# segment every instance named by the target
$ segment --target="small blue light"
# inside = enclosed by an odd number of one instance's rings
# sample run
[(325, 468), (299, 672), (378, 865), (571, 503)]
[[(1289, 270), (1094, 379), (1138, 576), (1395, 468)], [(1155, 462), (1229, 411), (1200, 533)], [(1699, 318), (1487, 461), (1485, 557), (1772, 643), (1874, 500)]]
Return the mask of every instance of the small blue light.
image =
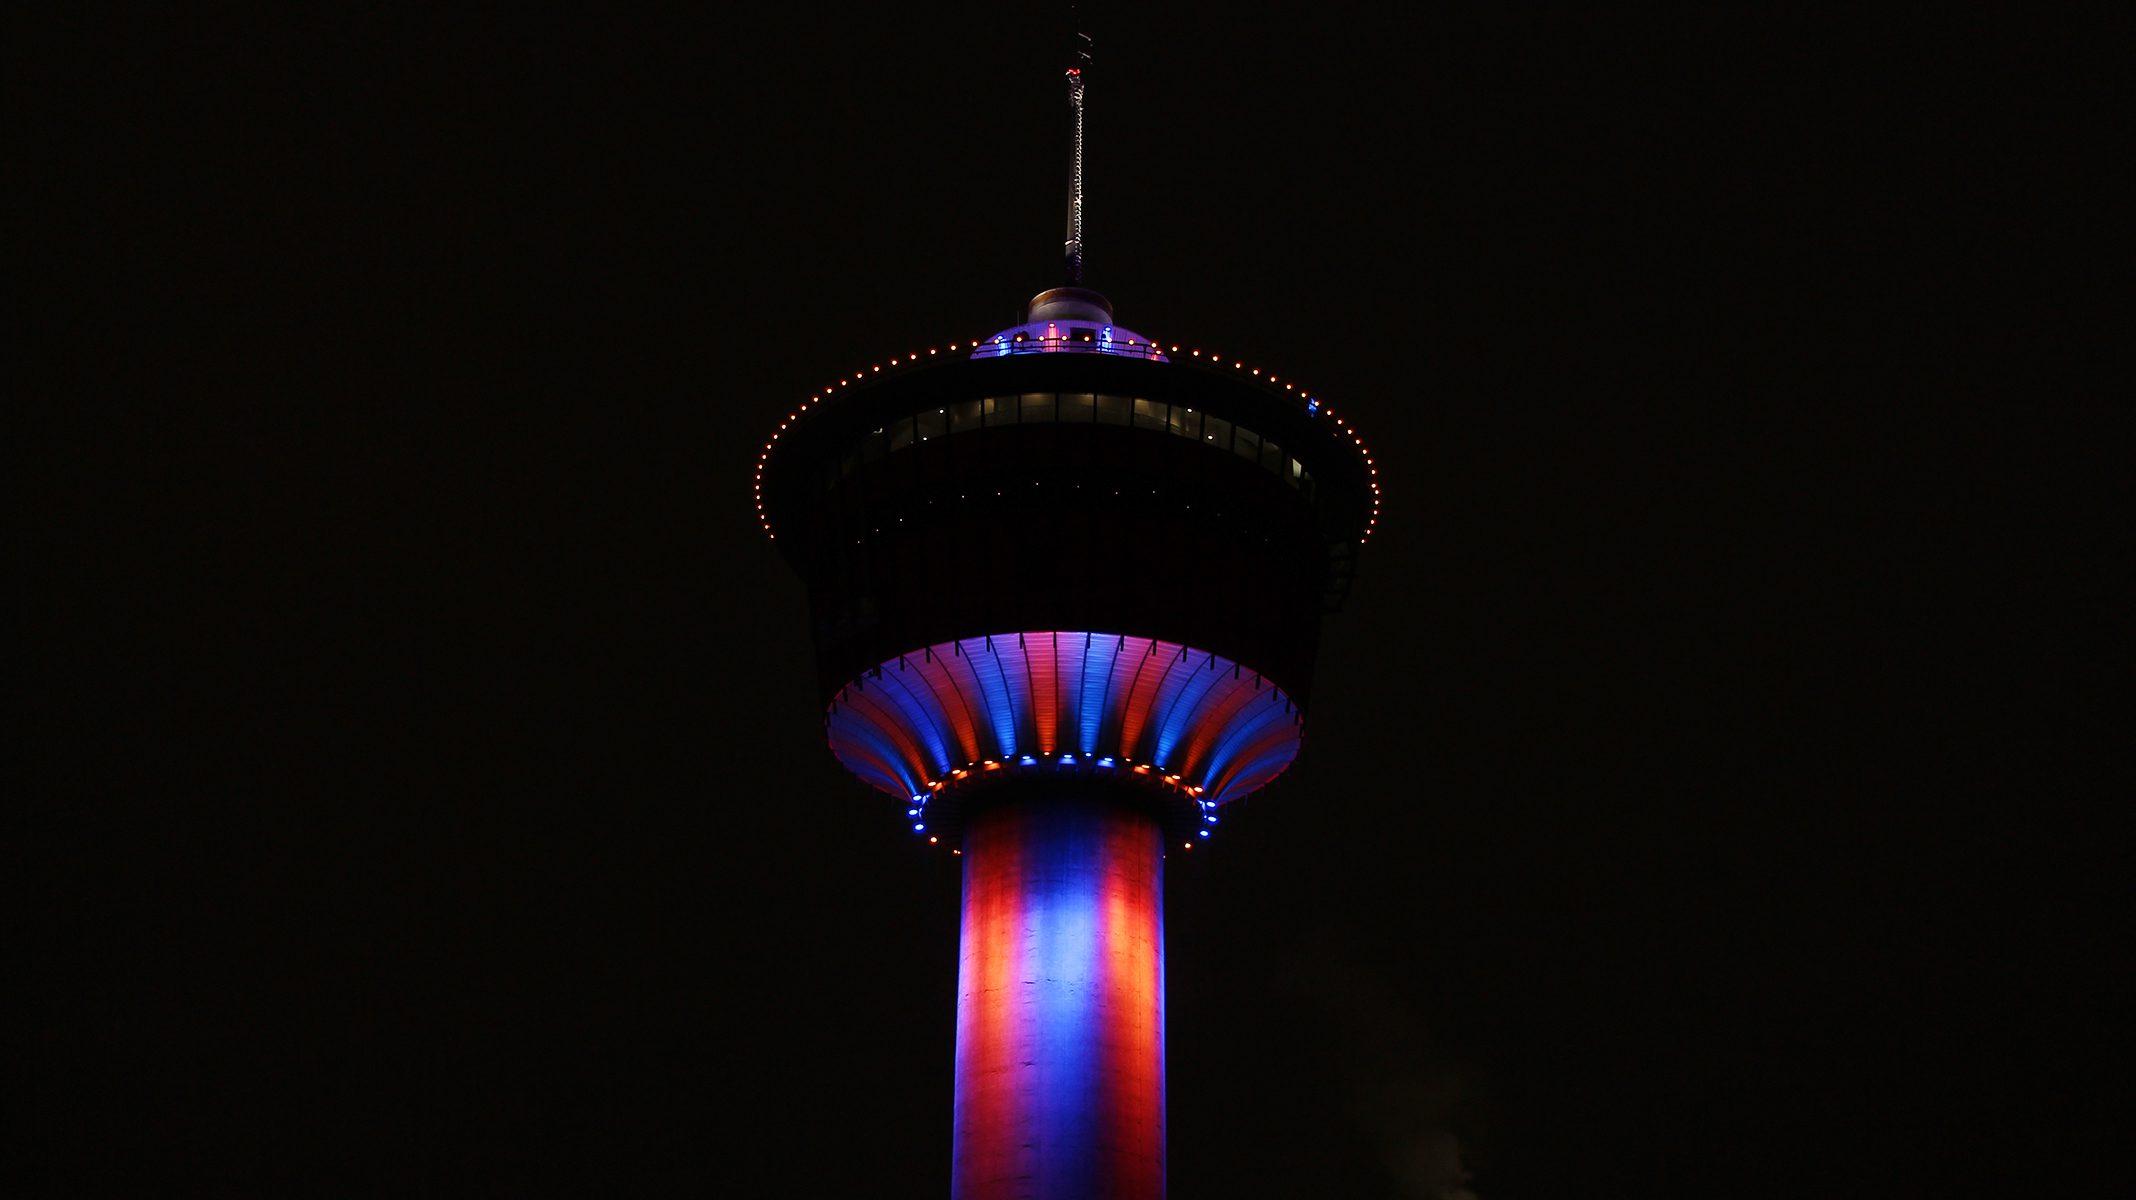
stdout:
[(1308, 413), (1317, 414), (1320, 408), (1320, 402), (1316, 399), (1312, 399), (1307, 402)]
[(1035, 757), (1030, 755), (1022, 755), (1019, 761), (1025, 765), (1034, 765), (1036, 761)]
[(924, 823), (916, 823), (913, 826), (914, 832), (923, 832), (925, 828)]
[(918, 817), (921, 811), (918, 807), (908, 809), (907, 817)]
[(1059, 759), (1060, 763), (1068, 765), (1075, 763), (1076, 759), (1073, 754), (1065, 754)]
[(1203, 838), (1207, 838), (1211, 836), (1210, 831), (1205, 829), (1206, 830), (1199, 831), (1199, 836)]
[(1109, 768), (1114, 766), (1114, 759), (1110, 757), (1102, 757), (1097, 760), (1097, 765), (1101, 767)]

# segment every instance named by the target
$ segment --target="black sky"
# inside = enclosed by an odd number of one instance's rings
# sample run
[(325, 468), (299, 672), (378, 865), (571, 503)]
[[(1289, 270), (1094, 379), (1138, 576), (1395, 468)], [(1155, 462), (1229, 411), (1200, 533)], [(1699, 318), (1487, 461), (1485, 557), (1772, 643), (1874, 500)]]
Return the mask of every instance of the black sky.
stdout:
[[(18, 762), (35, 772), (21, 811), (8, 1173), (16, 1194), (424, 1195), (637, 1194), (936, 1197), (946, 1191), (957, 877), (823, 750), (799, 588), (753, 526), (748, 468), (767, 428), (837, 372), (1000, 327), (1057, 272), (1064, 140), (1055, 46), (1024, 10), (389, 14), (54, 16), (8, 38), (9, 220), (21, 256), (9, 440), (24, 455)], [(2129, 736), (2106, 702), (2127, 628), (2126, 484), (2068, 468), (2070, 414), (2109, 411), (2068, 351), (2005, 362), (2077, 302), (2004, 282), (2053, 252), (2027, 206), (2058, 181), (2038, 140), (2045, 118), (1976, 41), (1706, 12), (1629, 28), (1607, 13), (1163, 8), (1100, 25), (1090, 95), (1089, 276), (1133, 329), (1223, 350), (1306, 382), (1358, 422), (1381, 460), (1388, 507), (1347, 610), (1329, 619), (1305, 757), (1169, 883), (1170, 1145), (1174, 1197), (1451, 1196), (1456, 1162), (1482, 1198), (2020, 1193), (2107, 1151), (2107, 1120), (2077, 1098), (2116, 1079), (2098, 1051), (2120, 1021), (2092, 916), (2125, 896), (2126, 851), (2099, 823)], [(2065, 100), (2110, 90), (2080, 61), (2059, 82)], [(2024, 30), (1962, 29), (2026, 59)], [(1930, 91), (1928, 61), (1969, 80)]]

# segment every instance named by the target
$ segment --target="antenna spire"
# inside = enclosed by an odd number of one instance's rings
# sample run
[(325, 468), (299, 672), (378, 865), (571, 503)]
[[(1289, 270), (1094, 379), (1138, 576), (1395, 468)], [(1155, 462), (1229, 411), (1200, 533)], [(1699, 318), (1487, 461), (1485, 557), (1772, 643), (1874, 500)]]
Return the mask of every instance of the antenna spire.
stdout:
[[(1084, 111), (1085, 77), (1091, 61), (1092, 38), (1087, 33), (1072, 32), (1070, 57), (1065, 73), (1072, 118), (1072, 150), (1065, 250), (1066, 281), (1069, 286), (1079, 286), (1083, 281)], [(1080, 22), (1071, 4), (1071, 19)]]

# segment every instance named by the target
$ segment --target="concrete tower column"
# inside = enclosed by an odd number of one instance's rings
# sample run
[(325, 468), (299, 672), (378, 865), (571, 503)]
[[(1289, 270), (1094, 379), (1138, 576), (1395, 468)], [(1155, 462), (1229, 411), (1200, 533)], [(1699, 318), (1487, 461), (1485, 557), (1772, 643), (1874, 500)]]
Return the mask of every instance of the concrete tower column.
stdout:
[(1165, 1192), (1162, 835), (1154, 816), (1095, 795), (1009, 801), (974, 815), (965, 839), (954, 1111), (953, 1200), (1159, 1200)]

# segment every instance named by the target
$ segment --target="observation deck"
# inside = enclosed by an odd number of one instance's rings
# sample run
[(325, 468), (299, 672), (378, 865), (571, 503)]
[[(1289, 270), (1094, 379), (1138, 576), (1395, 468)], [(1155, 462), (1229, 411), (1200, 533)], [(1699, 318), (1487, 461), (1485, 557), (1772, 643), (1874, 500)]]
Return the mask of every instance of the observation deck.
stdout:
[(1111, 310), (1069, 298), (1035, 301), (1025, 322), (993, 335), (911, 353), (833, 383), (791, 414), (759, 459), (759, 519), (807, 584), (830, 747), (854, 774), (905, 804), (917, 834), (953, 845), (962, 829), (957, 813), (999, 781), (1040, 776), (1116, 780), (1158, 812), (1169, 833), (1208, 834), (1218, 807), (1271, 782), (1298, 753), (1321, 615), (1342, 603), (1361, 544), (1377, 526), (1377, 470), (1361, 438), (1316, 395), (1240, 359), (1155, 340), (1111, 322)]

